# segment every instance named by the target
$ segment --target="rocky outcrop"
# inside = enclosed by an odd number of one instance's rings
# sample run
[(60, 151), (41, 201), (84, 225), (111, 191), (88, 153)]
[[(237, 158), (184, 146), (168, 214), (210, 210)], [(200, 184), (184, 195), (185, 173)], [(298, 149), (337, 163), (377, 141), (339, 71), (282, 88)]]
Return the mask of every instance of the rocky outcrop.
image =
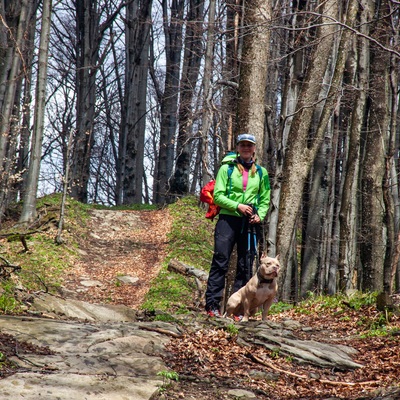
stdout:
[[(163, 384), (162, 373), (168, 369), (161, 358), (165, 353), (165, 345), (171, 337), (178, 338), (184, 333), (195, 332), (205, 325), (215, 325), (223, 329), (233, 321), (223, 318), (209, 319), (200, 313), (193, 313), (189, 319), (179, 315), (180, 322), (145, 321), (135, 312), (126, 306), (98, 305), (45, 294), (41, 294), (31, 300), (30, 312), (38, 317), (20, 317), (0, 316), (0, 331), (14, 336), (17, 343), (24, 342), (50, 349), (47, 353), (32, 353), (15, 356), (12, 360), (23, 372), (19, 372), (0, 381), (0, 398), (35, 400), (41, 398), (49, 399), (150, 400)], [(251, 321), (235, 325), (238, 329), (237, 342), (245, 346), (255, 344), (292, 358), (298, 362), (343, 370), (363, 367), (352, 360), (355, 350), (351, 347), (301, 339), (295, 336), (303, 328), (295, 321), (285, 321), (279, 324), (268, 321)]]
[[(24, 317), (9, 317), (1, 316), (0, 321), (0, 330), (15, 337), (17, 346), (19, 341), (29, 342), (37, 346), (48, 346), (50, 354), (21, 354), (11, 359), (17, 367), (24, 368), (26, 372), (20, 372), (0, 381), (0, 399), (52, 399), (69, 400), (73, 399), (120, 400), (147, 400), (164, 384), (158, 373), (167, 370), (161, 356), (165, 344), (169, 339), (168, 333), (179, 336), (179, 330), (171, 324), (159, 322), (147, 323), (146, 330), (141, 329), (140, 323), (86, 323)], [(157, 333), (158, 328), (162, 330), (164, 334)]]

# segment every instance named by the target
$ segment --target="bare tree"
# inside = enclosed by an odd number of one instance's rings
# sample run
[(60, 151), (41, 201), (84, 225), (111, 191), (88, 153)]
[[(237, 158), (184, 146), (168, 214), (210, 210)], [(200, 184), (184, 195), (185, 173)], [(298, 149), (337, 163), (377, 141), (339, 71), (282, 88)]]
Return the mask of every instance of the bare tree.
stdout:
[(315, 36), (316, 44), (312, 51), (307, 73), (305, 77), (297, 105), (296, 112), (290, 128), (283, 170), (285, 174), (282, 184), (280, 203), (280, 209), (277, 233), (277, 246), (282, 262), (282, 272), (280, 278), (280, 291), (281, 297), (287, 299), (291, 297), (292, 266), (297, 265), (296, 256), (293, 252), (293, 247), (304, 185), (323, 135), (323, 131), (310, 140), (310, 129), (312, 122), (314, 108), (318, 101), (323, 80), (329, 60), (335, 33), (339, 29), (331, 23), (331, 18), (337, 18), (337, 2), (330, 0), (324, 3), (322, 13), (318, 19), (318, 25)]
[[(341, 292), (357, 286), (358, 248), (357, 244), (358, 238), (358, 226), (359, 204), (358, 199), (360, 160), (361, 132), (363, 128), (369, 81), (369, 41), (366, 37), (369, 33), (369, 24), (365, 23), (374, 15), (368, 0), (361, 3), (360, 22), (362, 36), (358, 37), (353, 44), (355, 59), (350, 62), (356, 64), (353, 68), (354, 82), (349, 85), (354, 85), (353, 98), (347, 92), (346, 101), (350, 101), (347, 107), (352, 109), (349, 125), (346, 163), (339, 218), (340, 222), (339, 253), (337, 269), (338, 275), (337, 287)], [(329, 292), (334, 293), (336, 289), (336, 285), (330, 288)], [(336, 276), (335, 269), (331, 275)], [(334, 283), (337, 281), (332, 279)]]
[[(383, 269), (387, 236), (386, 228), (384, 224), (385, 204), (383, 197), (383, 182), (385, 171), (385, 145), (387, 141), (387, 134), (389, 127), (389, 76), (390, 54), (372, 42), (371, 45), (370, 82), (367, 130), (364, 137), (364, 152), (362, 164), (361, 181), (362, 204), (361, 209), (361, 238), (360, 255), (362, 266), (362, 289), (367, 290), (383, 290)], [(383, 45), (387, 45), (389, 40), (388, 29), (390, 29), (389, 9), (387, 0), (378, 3), (374, 13), (376, 20), (371, 32), (371, 36)]]
[(127, 7), (126, 27), (125, 32), (126, 51), (124, 100), (122, 108), (121, 131), (119, 138), (119, 154), (117, 176), (117, 182), (118, 204), (122, 202), (124, 204), (141, 203), (144, 168), (143, 164), (144, 158), (144, 144), (145, 138), (147, 82), (150, 36), (150, 17), (152, 0), (148, 0), (139, 3), (130, 2)]
[[(316, 107), (320, 114), (316, 131), (317, 144), (316, 149), (316, 158), (312, 174), (313, 182), (310, 200), (310, 209), (307, 217), (312, 221), (303, 221), (303, 240), (306, 244), (303, 254), (307, 256), (302, 260), (301, 283), (301, 294), (303, 298), (307, 292), (317, 290), (322, 291), (326, 284), (326, 272), (332, 259), (332, 253), (336, 252), (335, 243), (331, 239), (335, 222), (333, 210), (334, 203), (335, 171), (336, 156), (335, 152), (338, 133), (334, 123), (329, 125), (335, 107), (339, 98), (343, 74), (351, 42), (352, 33), (350, 29), (344, 29), (339, 40), (334, 66), (331, 73), (327, 73), (328, 79), (326, 96), (322, 90), (320, 96), (321, 100), (327, 98), (322, 108)], [(344, 19), (346, 25), (351, 28), (354, 22), (358, 8), (358, 2), (351, 0), (348, 5)]]
[[(225, 0), (226, 8), (226, 24), (225, 39), (222, 45), (225, 51), (225, 56), (223, 59), (222, 72), (222, 76), (224, 80), (224, 84), (222, 90), (222, 109), (224, 113), (223, 118), (221, 118), (221, 142), (230, 148), (234, 145), (234, 136), (237, 131), (236, 123), (237, 121), (236, 111), (239, 80), (239, 36), (242, 12), (242, 8), (237, 0)], [(217, 169), (219, 162), (219, 157), (216, 157), (214, 168)]]
[(208, 135), (212, 122), (213, 114), (213, 110), (211, 102), (213, 90), (211, 83), (214, 48), (215, 44), (214, 40), (215, 36), (215, 22), (216, 4), (215, 0), (211, 0), (208, 16), (207, 43), (206, 45), (205, 60), (203, 82), (202, 81), (203, 91), (203, 107), (201, 123), (201, 135), (199, 148), (200, 148), (200, 158), (202, 161), (202, 179), (201, 184), (204, 186), (212, 175), (208, 169), (207, 160), (208, 162)]
[(101, 45), (107, 31), (124, 6), (124, 1), (117, 5), (114, 11), (102, 22), (100, 10), (96, 0), (82, 0), (76, 2), (76, 36), (77, 40), (76, 47), (77, 52), (76, 65), (77, 98), (76, 111), (76, 132), (72, 157), (73, 161), (71, 173), (71, 195), (81, 201), (86, 203), (88, 199), (88, 185), (90, 174), (91, 153), (94, 143), (94, 131), (96, 100), (96, 91), (97, 85), (96, 78), (99, 65), (103, 62), (106, 56), (106, 48), (101, 54)]
[[(0, 68), (0, 159), (0, 221), (7, 205), (10, 187), (13, 185), (10, 175), (13, 169), (18, 132), (18, 130), (12, 128), (19, 125), (15, 123), (18, 119), (16, 112), (15, 105), (19, 103), (23, 67), (22, 63), (29, 20), (35, 4), (25, 0), (16, 3), (12, 6), (8, 3), (2, 2), (0, 6), (1, 21), (0, 25), (1, 45), (0, 53), (2, 61)], [(9, 19), (10, 25), (6, 24)]]
[(160, 97), (160, 113), (161, 111), (159, 150), (157, 166), (157, 175), (155, 179), (153, 196), (155, 203), (162, 204), (166, 202), (170, 186), (170, 179), (172, 178), (175, 152), (175, 138), (177, 126), (178, 101), (179, 97), (180, 65), (181, 62), (183, 18), (185, 0), (172, 0), (170, 8), (168, 8), (168, 1), (162, 0), (166, 64), (165, 73), (164, 90)]
[[(271, 195), (268, 236), (268, 253), (274, 257), (277, 253), (277, 230), (282, 179), (284, 175), (283, 166), (284, 155), (287, 144), (291, 123), (295, 114), (295, 110), (301, 85), (304, 79), (304, 71), (306, 63), (306, 48), (304, 44), (306, 40), (303, 25), (306, 18), (303, 12), (306, 7), (306, 1), (299, 1), (295, 3), (277, 3), (274, 10), (274, 20), (282, 22), (282, 28), (273, 28), (272, 33), (272, 43), (271, 50), (276, 51), (274, 59), (280, 71), (276, 84), (268, 85), (267, 98), (271, 96), (270, 89), (276, 87), (280, 88), (276, 92), (276, 104), (267, 102), (266, 108), (273, 114), (266, 121), (269, 137), (268, 146), (272, 141), (276, 142), (274, 151), (269, 159), (269, 172), (273, 179), (273, 189)], [(278, 43), (283, 48), (277, 53)], [(284, 23), (287, 19), (287, 30)], [(284, 18), (287, 14), (291, 18)], [(266, 153), (262, 156), (265, 160)], [(265, 151), (269, 147), (265, 146)]]
[(40, 166), (43, 136), (45, 115), (46, 90), (49, 46), (49, 38), (51, 22), (52, 0), (43, 0), (43, 7), (41, 23), (41, 30), (39, 50), (38, 69), (34, 117), (34, 124), (29, 169), (26, 188), (26, 193), (23, 204), (23, 208), (19, 222), (26, 224), (32, 221), (36, 218), (36, 200)]
[(262, 156), (262, 151), (264, 147), (265, 105), (265, 101), (267, 74), (267, 66), (270, 49), (269, 45), (270, 41), (270, 35), (269, 24), (272, 17), (272, 9), (270, 1), (260, 0), (249, 0), (244, 2), (243, 44), (240, 66), (240, 74), (237, 113), (238, 120), (237, 125), (237, 133), (244, 132), (250, 132), (256, 136), (258, 157)]
[[(177, 155), (174, 175), (171, 186), (171, 191), (173, 195), (178, 194), (185, 194), (189, 192), (190, 174), (190, 165), (193, 143), (193, 127), (194, 115), (193, 110), (195, 109), (194, 100), (196, 93), (196, 89), (203, 52), (203, 34), (204, 4), (204, 0), (190, 0), (185, 33), (183, 57), (182, 77), (180, 84), (180, 97), (178, 117), (179, 117), (179, 126), (177, 140)], [(208, 37), (207, 46), (213, 46), (214, 41), (212, 37)], [(210, 10), (214, 9), (215, 14), (215, 0), (211, 0), (210, 5)], [(209, 30), (213, 26), (214, 22), (209, 20)]]

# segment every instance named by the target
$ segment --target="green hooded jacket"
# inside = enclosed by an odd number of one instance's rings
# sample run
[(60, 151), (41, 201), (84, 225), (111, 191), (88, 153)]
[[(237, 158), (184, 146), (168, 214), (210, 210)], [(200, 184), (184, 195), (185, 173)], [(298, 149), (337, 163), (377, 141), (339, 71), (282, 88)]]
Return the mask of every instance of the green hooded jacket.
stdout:
[[(214, 203), (221, 207), (220, 214), (231, 215), (241, 217), (242, 215), (237, 209), (239, 204), (251, 204), (256, 207), (261, 221), (263, 221), (268, 211), (270, 202), (270, 185), (268, 173), (265, 168), (260, 166), (262, 173), (262, 177), (261, 181), (258, 171), (253, 176), (250, 170), (249, 172), (247, 185), (245, 193), (243, 190), (243, 182), (242, 175), (238, 169), (236, 161), (231, 161), (232, 157), (228, 160), (223, 160), (217, 175), (214, 190)], [(229, 165), (233, 163), (234, 167), (230, 179), (228, 176)]]

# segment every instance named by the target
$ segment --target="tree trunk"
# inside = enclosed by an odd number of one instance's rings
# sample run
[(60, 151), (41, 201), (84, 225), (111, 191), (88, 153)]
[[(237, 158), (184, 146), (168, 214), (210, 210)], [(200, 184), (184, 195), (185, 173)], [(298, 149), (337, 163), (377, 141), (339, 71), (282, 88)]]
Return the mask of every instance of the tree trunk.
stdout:
[[(358, 213), (359, 207), (358, 200), (360, 160), (360, 135), (363, 126), (366, 104), (366, 98), (368, 90), (369, 46), (369, 41), (361, 36), (354, 45), (354, 49), (359, 49), (357, 52), (357, 74), (354, 76), (358, 79), (353, 83), (357, 88), (357, 92), (354, 96), (354, 103), (351, 104), (352, 112), (349, 127), (348, 152), (347, 151), (345, 174), (342, 194), (341, 207), (339, 214), (340, 224), (339, 255), (338, 264), (338, 289), (343, 292), (348, 289), (355, 288), (357, 283), (357, 267), (358, 263), (357, 248)], [(368, 24), (365, 23), (371, 10), (365, 2), (363, 10), (360, 15), (360, 19), (363, 33), (368, 36)]]
[[(388, 244), (386, 251), (384, 270), (384, 289), (388, 294), (392, 294), (396, 287), (394, 279), (395, 279), (396, 271), (400, 272), (399, 263), (400, 242), (398, 244), (400, 215), (399, 206), (399, 185), (396, 177), (395, 162), (397, 135), (397, 118), (399, 107), (399, 98), (397, 94), (399, 85), (398, 70), (398, 60), (396, 56), (391, 55), (390, 74), (390, 95), (391, 99), (389, 139), (389, 143), (387, 151), (386, 162), (385, 178), (383, 187), (386, 210), (386, 219), (388, 227)], [(398, 18), (394, 19), (392, 17), (391, 21), (393, 45), (397, 48), (399, 44), (399, 22)]]
[(99, 16), (96, 9), (96, 2), (93, 0), (83, 0), (76, 3), (77, 49), (77, 73), (76, 82), (77, 100), (76, 111), (77, 115), (76, 130), (76, 135), (74, 139), (73, 160), (72, 164), (71, 177), (72, 182), (71, 189), (71, 196), (86, 204), (88, 198), (87, 192), (90, 172), (90, 164), (91, 152), (94, 141), (93, 132), (95, 105), (96, 83), (96, 68), (98, 59), (99, 33)]
[[(390, 56), (388, 52), (384, 51), (373, 42), (371, 42), (370, 85), (369, 95), (368, 124), (365, 136), (365, 149), (362, 172), (361, 185), (362, 200), (361, 213), (361, 236), (360, 257), (362, 264), (362, 290), (383, 290), (383, 267), (385, 256), (385, 248), (387, 244), (387, 232), (384, 224), (385, 208), (382, 188), (385, 170), (385, 148), (387, 141), (388, 124), (389, 84), (389, 76)], [(389, 9), (387, 1), (384, 0), (378, 4), (378, 9), (373, 13), (376, 17), (376, 26), (372, 28), (371, 36), (380, 43), (387, 45), (389, 39), (387, 34), (390, 29)]]
[[(18, 86), (21, 89), (21, 56), (20, 51), (23, 51), (26, 39), (25, 34), (32, 9), (32, 5), (29, 0), (22, 0), (19, 7), (14, 8), (19, 11), (19, 15), (9, 15), (10, 10), (3, 7), (4, 3), (0, 6), (0, 10), (3, 21), (10, 20), (10, 26), (8, 27), (1, 23), (1, 28), (2, 44), (6, 44), (6, 48), (1, 50), (2, 61), (0, 68), (0, 161), (0, 221), (7, 204), (7, 199), (9, 195), (9, 190), (12, 185), (10, 181), (10, 174), (13, 167), (13, 160), (15, 156), (16, 142), (16, 138), (11, 128), (14, 105), (20, 101), (16, 98)], [(16, 26), (12, 25), (14, 20), (19, 22)]]
[(26, 224), (33, 221), (36, 217), (36, 199), (38, 186), (44, 129), (46, 94), (47, 75), (48, 65), (49, 38), (51, 23), (52, 0), (43, 0), (41, 29), (39, 50), (37, 80), (34, 116), (34, 122), (30, 160), (27, 183), (26, 194), (23, 203), (23, 207), (19, 222)]
[[(174, 177), (172, 182), (171, 191), (173, 195), (180, 195), (189, 193), (189, 182), (192, 142), (193, 107), (194, 108), (193, 100), (195, 93), (194, 89), (197, 83), (202, 56), (202, 34), (203, 36), (202, 22), (204, 19), (204, 1), (200, 0), (191, 0), (189, 3), (189, 8), (186, 27), (184, 56), (183, 61), (182, 75), (180, 87), (179, 122), (179, 127), (177, 141), (177, 159), (175, 169)], [(214, 21), (209, 22), (209, 24), (214, 24)], [(207, 45), (211, 42), (207, 41)]]
[(182, 34), (183, 26), (182, 22), (184, 9), (185, 0), (173, 0), (169, 11), (167, 0), (162, 0), (165, 43), (166, 69), (165, 74), (164, 91), (161, 101), (161, 113), (159, 150), (157, 172), (154, 189), (154, 202), (158, 204), (162, 204), (166, 203), (173, 171), (173, 163), (175, 151), (175, 137), (177, 126), (178, 100), (179, 98), (179, 84), (182, 42)]
[(275, 161), (275, 167), (272, 187), (270, 213), (268, 235), (268, 254), (274, 257), (277, 255), (277, 230), (279, 214), (279, 209), (282, 181), (284, 174), (283, 167), (284, 155), (287, 145), (287, 141), (297, 102), (305, 67), (305, 49), (303, 45), (304, 36), (295, 29), (303, 26), (303, 17), (296, 12), (302, 11), (305, 6), (305, 1), (299, 1), (297, 9), (288, 9), (286, 13), (292, 15), (289, 25), (291, 29), (280, 32), (280, 37), (284, 37), (289, 46), (282, 54), (288, 53), (290, 48), (294, 48), (299, 41), (302, 50), (284, 57), (285, 63), (281, 69), (287, 72), (283, 76), (282, 88), (281, 111), (278, 129), (280, 136), (278, 137)]
[[(20, 192), (18, 197), (22, 198), (25, 196), (27, 181), (29, 161), (29, 152), (31, 119), (32, 113), (31, 107), (32, 101), (32, 92), (33, 62), (35, 49), (32, 45), (26, 48), (26, 53), (24, 58), (24, 62), (26, 66), (25, 78), (23, 88), (22, 112), (20, 111), (22, 115), (21, 120), (20, 135), (18, 145), (18, 158), (16, 170), (16, 174), (20, 174), (21, 178), (19, 182), (16, 185), (16, 193)], [(36, 19), (36, 13), (32, 13), (29, 31), (27, 38), (28, 42), (35, 43)], [(34, 7), (34, 9), (37, 10), (37, 1)]]
[(301, 202), (301, 196), (305, 182), (317, 150), (323, 139), (323, 130), (319, 128), (315, 136), (310, 140), (309, 133), (313, 116), (313, 107), (317, 102), (328, 63), (334, 37), (337, 27), (330, 24), (329, 17), (337, 18), (337, 2), (330, 0), (324, 3), (321, 19), (322, 25), (317, 29), (316, 36), (317, 44), (312, 53), (311, 60), (298, 102), (297, 110), (290, 128), (288, 143), (288, 148), (285, 155), (284, 168), (285, 176), (283, 180), (280, 203), (280, 211), (277, 234), (277, 245), (282, 267), (280, 277), (280, 297), (287, 300), (291, 290), (289, 286), (291, 277), (286, 280), (286, 266), (290, 261), (290, 255), (291, 245), (294, 235)]
[(237, 110), (237, 130), (236, 134), (243, 132), (248, 132), (256, 136), (257, 143), (257, 158), (261, 157), (264, 146), (265, 100), (267, 73), (267, 66), (270, 47), (269, 48), (270, 38), (269, 24), (272, 17), (271, 1), (262, 0), (246, 0), (245, 4), (243, 30), (243, 46), (240, 67), (240, 71), (239, 88)]
[(332, 230), (332, 224), (331, 215), (329, 212), (329, 202), (334, 181), (334, 171), (333, 164), (335, 159), (332, 155), (333, 149), (332, 142), (334, 142), (332, 128), (331, 126), (325, 136), (325, 141), (318, 152), (313, 166), (313, 170), (311, 174), (310, 185), (305, 187), (307, 194), (308, 200), (303, 202), (303, 209), (307, 210), (303, 220), (301, 269), (300, 276), (300, 297), (305, 298), (308, 292), (314, 292), (319, 291), (322, 285), (321, 276), (325, 266), (326, 259), (328, 255), (328, 245), (330, 241)]
[(126, 5), (122, 2), (110, 16), (100, 25), (101, 13), (98, 8), (98, 4), (97, 0), (81, 0), (76, 2), (76, 33), (77, 37), (76, 42), (76, 92), (77, 97), (76, 106), (76, 134), (74, 140), (74, 144), (72, 158), (71, 181), (71, 196), (84, 203), (88, 202), (88, 187), (90, 175), (91, 158), (94, 141), (94, 133), (96, 98), (96, 92), (97, 88), (96, 79), (99, 67), (98, 63), (103, 61), (99, 56), (101, 43), (105, 32), (119, 14), (121, 9)]
[(207, 164), (208, 156), (208, 132), (210, 128), (212, 120), (212, 108), (211, 104), (212, 92), (211, 82), (213, 61), (214, 45), (215, 20), (216, 4), (216, 0), (210, 0), (210, 5), (208, 17), (207, 42), (206, 47), (203, 83), (203, 109), (201, 123), (201, 148), (202, 172), (202, 180), (201, 185), (204, 186), (209, 180), (213, 176), (209, 169)]
[[(302, 231), (306, 230), (303, 239), (305, 243), (301, 268), (302, 268), (301, 296), (304, 297), (308, 291), (321, 290), (325, 287), (325, 278), (334, 248), (332, 235), (333, 231), (333, 190), (335, 182), (334, 176), (335, 170), (334, 165), (336, 157), (332, 157), (333, 149), (337, 147), (331, 145), (337, 143), (337, 130), (333, 135), (325, 132), (329, 122), (332, 118), (332, 113), (338, 99), (350, 42), (351, 30), (345, 29), (342, 33), (337, 50), (335, 50), (336, 58), (333, 72), (327, 72), (326, 82), (329, 89), (324, 106), (321, 110), (321, 116), (316, 118), (320, 121), (316, 130), (316, 136), (321, 142), (324, 137), (323, 144), (314, 146), (317, 151), (317, 164), (314, 163), (313, 175), (312, 179), (313, 187), (308, 220)], [(357, 2), (353, 0), (349, 2), (345, 21), (347, 25), (353, 26), (358, 7)], [(326, 96), (322, 92), (321, 101)], [(319, 105), (315, 108), (319, 110)], [(332, 131), (332, 127), (327, 129)]]
[[(240, 7), (237, 6), (239, 0), (225, 0), (226, 7), (226, 38), (225, 42), (226, 52), (223, 68), (223, 78), (226, 83), (223, 88), (222, 107), (224, 114), (221, 123), (221, 142), (222, 146), (227, 146), (228, 149), (232, 149), (234, 145), (234, 136), (237, 131), (236, 124), (235, 112), (237, 104), (237, 94), (239, 70), (239, 33)], [(216, 163), (219, 164), (219, 157), (216, 157)]]
[(119, 178), (123, 183), (123, 194), (121, 199), (123, 204), (142, 203), (142, 191), (144, 169), (143, 165), (146, 118), (147, 81), (148, 71), (148, 56), (150, 40), (150, 19), (152, 0), (147, 0), (140, 3), (140, 9), (135, 1), (127, 5), (126, 39), (126, 57), (124, 103), (123, 119), (121, 123), (119, 154), (121, 169)]

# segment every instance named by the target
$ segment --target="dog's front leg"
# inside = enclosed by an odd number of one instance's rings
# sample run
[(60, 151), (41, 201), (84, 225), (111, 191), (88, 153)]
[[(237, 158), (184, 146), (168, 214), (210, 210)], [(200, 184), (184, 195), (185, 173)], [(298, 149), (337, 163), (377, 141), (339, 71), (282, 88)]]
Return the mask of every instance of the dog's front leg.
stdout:
[(243, 315), (242, 322), (247, 322), (249, 320), (250, 312), (250, 302), (246, 297), (243, 301)]
[(273, 301), (273, 297), (269, 297), (263, 304), (262, 319), (263, 320), (267, 320), (267, 318), (268, 312), (271, 306)]

